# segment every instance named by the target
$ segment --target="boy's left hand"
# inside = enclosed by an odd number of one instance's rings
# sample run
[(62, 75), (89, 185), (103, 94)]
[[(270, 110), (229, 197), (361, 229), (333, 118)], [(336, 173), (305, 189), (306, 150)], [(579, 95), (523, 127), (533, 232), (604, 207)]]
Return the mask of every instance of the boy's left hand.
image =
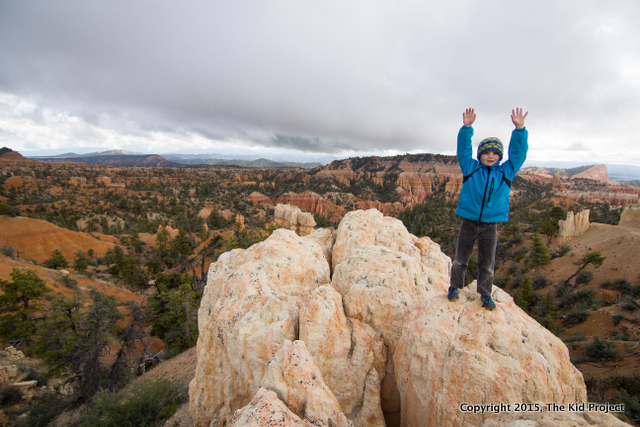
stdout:
[(512, 111), (511, 118), (514, 125), (515, 125), (516, 129), (521, 129), (525, 127), (525, 120), (528, 114), (528, 112), (526, 112), (523, 116), (523, 109), (521, 108), (517, 108), (513, 110)]

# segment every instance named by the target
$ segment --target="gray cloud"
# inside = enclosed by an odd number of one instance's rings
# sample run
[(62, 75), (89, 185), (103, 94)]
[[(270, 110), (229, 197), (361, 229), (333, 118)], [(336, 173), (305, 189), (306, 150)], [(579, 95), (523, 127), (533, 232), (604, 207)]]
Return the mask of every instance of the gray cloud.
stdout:
[[(155, 152), (174, 151), (178, 139), (184, 149), (215, 149), (225, 144), (336, 154), (421, 151), (451, 153), (463, 109), (473, 105), (479, 115), (475, 127), (477, 137), (492, 134), (507, 140), (511, 129), (509, 110), (518, 105), (530, 110), (531, 154), (554, 156), (581, 140), (590, 145), (615, 140), (621, 151), (637, 150), (639, 139), (633, 125), (640, 116), (640, 31), (635, 23), (640, 7), (636, 0), (610, 2), (584, 1), (552, 2), (465, 1), (445, 2), (279, 2), (240, 1), (232, 2), (109, 1), (100, 3), (68, 0), (64, 2), (1, 2), (0, 7), (0, 92), (36, 105), (32, 111), (7, 113), (12, 107), (1, 109), (3, 140), (20, 146), (22, 140), (50, 149), (55, 145), (133, 144)], [(57, 127), (48, 140), (43, 130), (19, 137), (38, 127)]]

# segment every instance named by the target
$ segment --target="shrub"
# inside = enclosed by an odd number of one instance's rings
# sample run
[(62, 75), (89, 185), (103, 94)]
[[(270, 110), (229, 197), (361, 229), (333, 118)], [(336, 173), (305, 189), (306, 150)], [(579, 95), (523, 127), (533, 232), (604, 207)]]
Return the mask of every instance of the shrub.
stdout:
[(35, 404), (30, 405), (27, 409), (28, 411), (23, 416), (27, 415), (24, 419), (14, 424), (17, 427), (45, 427), (73, 403), (73, 397), (65, 397), (61, 396), (56, 393), (48, 393), (39, 398)]
[(619, 314), (616, 314), (611, 316), (611, 319), (614, 326), (618, 326), (621, 322), (621, 321), (625, 319), (624, 316), (623, 316)]
[(72, 290), (77, 291), (80, 289), (78, 285), (78, 280), (77, 280), (72, 277), (68, 275), (62, 275), (58, 278), (57, 282), (58, 281), (61, 283), (66, 287)]
[(98, 392), (93, 398), (90, 406), (82, 416), (79, 425), (88, 427), (117, 426), (153, 426), (168, 418), (173, 414), (180, 404), (186, 401), (186, 394), (180, 391), (175, 383), (165, 379), (143, 382), (134, 384), (129, 396), (123, 399), (116, 393), (106, 390)]
[(551, 251), (549, 255), (551, 259), (559, 258), (565, 255), (570, 252), (571, 252), (572, 248), (568, 245), (566, 244), (562, 244), (555, 250)]
[(631, 419), (636, 420), (640, 418), (640, 402), (638, 398), (640, 394), (640, 374), (636, 373), (631, 375), (624, 375), (616, 374), (611, 376), (608, 381), (608, 384), (614, 388), (617, 389), (613, 396), (613, 400), (618, 403), (623, 403), (625, 406), (625, 414)]
[(588, 337), (585, 333), (581, 332), (577, 332), (561, 339), (566, 343), (573, 343), (578, 342), (585, 341)]
[(545, 287), (552, 283), (551, 282), (545, 275), (540, 272), (536, 272), (533, 277), (532, 280), (532, 285), (533, 289), (540, 289)]
[(4, 254), (4, 255), (13, 259), (15, 259), (16, 253), (16, 248), (12, 246), (1, 245), (0, 248), (0, 253)]
[(628, 297), (624, 300), (626, 301), (621, 305), (621, 309), (625, 310), (626, 311), (632, 312), (638, 309), (639, 305), (632, 299)]
[(603, 361), (610, 360), (616, 358), (618, 354), (614, 347), (613, 343), (605, 340), (601, 340), (598, 336), (594, 336), (592, 344), (588, 345), (586, 348), (586, 354), (591, 360), (596, 361)]
[(584, 322), (587, 318), (589, 314), (589, 307), (583, 304), (579, 304), (574, 307), (564, 318), (563, 322), (563, 326), (570, 327), (578, 324)]
[(3, 386), (0, 390), (0, 406), (3, 407), (9, 406), (21, 401), (22, 395), (18, 388), (10, 386)]
[(577, 284), (587, 284), (591, 282), (593, 278), (594, 274), (590, 271), (582, 270), (577, 276), (575, 280), (576, 285)]
[(621, 292), (622, 295), (627, 295), (632, 294), (633, 287), (629, 281), (623, 278), (619, 278), (614, 281), (612, 285), (613, 288)]
[(504, 289), (506, 285), (507, 285), (509, 281), (509, 277), (505, 275), (496, 275), (494, 278), (494, 285)]
[(570, 306), (569, 305), (577, 303), (581, 304), (587, 307), (591, 307), (596, 301), (595, 299), (596, 291), (589, 289), (583, 289), (575, 293), (568, 293), (563, 296), (558, 303), (559, 308)]
[(559, 329), (553, 317), (549, 312), (545, 317), (539, 318), (536, 317), (536, 319), (541, 325), (554, 334), (557, 335), (559, 331)]
[(20, 214), (20, 213), (18, 209), (6, 203), (2, 202), (0, 202), (0, 215), (5, 215), (10, 217), (14, 217)]
[(566, 281), (561, 281), (556, 287), (556, 291), (555, 295), (557, 298), (561, 298), (566, 295), (569, 291), (571, 287), (570, 283)]
[(640, 419), (640, 401), (637, 395), (630, 395), (624, 392), (616, 391), (614, 394), (613, 398), (615, 402), (624, 404), (625, 413), (630, 419), (635, 420)]
[(526, 247), (521, 247), (520, 249), (516, 250), (513, 254), (513, 261), (518, 262), (522, 261), (526, 256), (528, 252), (528, 248)]
[(615, 374), (610, 377), (609, 380), (610, 385), (614, 387), (619, 389), (621, 388), (628, 393), (632, 395), (640, 396), (640, 374), (636, 373), (635, 374), (629, 375)]

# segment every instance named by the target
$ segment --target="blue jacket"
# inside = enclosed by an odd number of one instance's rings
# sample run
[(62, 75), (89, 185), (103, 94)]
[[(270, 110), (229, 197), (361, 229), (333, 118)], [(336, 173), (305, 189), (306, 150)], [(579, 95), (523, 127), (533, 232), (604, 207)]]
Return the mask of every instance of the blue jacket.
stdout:
[(483, 165), (480, 161), (473, 158), (473, 153), (471, 140), (474, 128), (463, 126), (458, 133), (457, 144), (457, 153), (458, 161), (464, 177), (456, 214), (470, 220), (482, 222), (506, 222), (508, 219), (511, 183), (513, 179), (525, 161), (528, 148), (528, 133), (526, 129), (515, 129), (512, 133), (508, 151), (508, 160), (501, 164), (497, 163), (490, 166)]

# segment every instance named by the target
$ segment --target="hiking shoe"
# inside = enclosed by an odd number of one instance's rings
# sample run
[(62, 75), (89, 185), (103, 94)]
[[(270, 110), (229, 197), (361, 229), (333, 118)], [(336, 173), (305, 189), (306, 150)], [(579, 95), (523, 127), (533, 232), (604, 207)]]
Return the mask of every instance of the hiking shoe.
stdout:
[(447, 298), (451, 301), (455, 301), (459, 299), (458, 290), (457, 288), (450, 286), (448, 290)]
[(491, 296), (487, 295), (485, 295), (481, 296), (482, 303), (483, 301), (482, 307), (488, 310), (493, 310), (497, 307), (496, 306)]

